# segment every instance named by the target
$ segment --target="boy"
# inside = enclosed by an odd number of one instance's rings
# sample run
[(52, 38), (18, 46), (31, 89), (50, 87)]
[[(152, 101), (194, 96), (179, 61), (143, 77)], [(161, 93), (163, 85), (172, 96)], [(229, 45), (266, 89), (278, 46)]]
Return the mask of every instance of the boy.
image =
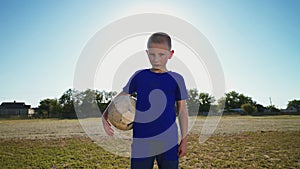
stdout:
[[(145, 69), (137, 71), (130, 79), (119, 95), (129, 95), (135, 92), (137, 93), (136, 112), (133, 127), (133, 135), (131, 159), (131, 169), (149, 169), (153, 168), (155, 158), (160, 169), (178, 169), (178, 157), (186, 156), (187, 150), (188, 111), (187, 113), (186, 100), (188, 96), (183, 77), (177, 73), (170, 71), (168, 71), (166, 66), (168, 59), (171, 59), (175, 51), (171, 49), (171, 39), (167, 33), (158, 32), (151, 35), (148, 40), (146, 53), (152, 66), (152, 69)], [(114, 132), (107, 120), (107, 111), (105, 111), (102, 118), (104, 128), (107, 134), (112, 136)], [(176, 102), (182, 139), (178, 146), (178, 133), (177, 126), (175, 122), (176, 118), (176, 112), (174, 108)]]

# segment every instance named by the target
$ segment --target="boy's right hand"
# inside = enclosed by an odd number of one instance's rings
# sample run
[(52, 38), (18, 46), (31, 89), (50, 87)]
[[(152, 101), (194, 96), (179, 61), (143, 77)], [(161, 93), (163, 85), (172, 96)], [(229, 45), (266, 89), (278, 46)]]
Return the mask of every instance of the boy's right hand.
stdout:
[(113, 136), (114, 135), (114, 131), (111, 126), (111, 125), (108, 121), (108, 115), (106, 110), (105, 112), (102, 116), (102, 123), (105, 131), (109, 136)]

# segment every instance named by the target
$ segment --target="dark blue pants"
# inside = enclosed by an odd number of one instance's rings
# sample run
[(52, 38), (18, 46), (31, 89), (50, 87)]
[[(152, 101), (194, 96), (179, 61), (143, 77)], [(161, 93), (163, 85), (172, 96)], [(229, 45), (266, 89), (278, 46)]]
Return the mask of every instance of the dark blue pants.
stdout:
[(154, 164), (154, 160), (156, 159), (159, 169), (178, 169), (178, 165), (179, 161), (178, 159), (176, 160), (167, 160), (164, 158), (164, 154), (154, 156), (145, 158), (138, 158), (140, 159), (132, 158), (131, 161), (131, 169), (153, 169)]
[[(131, 156), (131, 169), (152, 169), (154, 164), (154, 160), (156, 160), (158, 165), (159, 169), (178, 169), (179, 158), (178, 157), (178, 142), (177, 137), (178, 139), (177, 133), (171, 132), (170, 131), (169, 135), (166, 135), (162, 138), (159, 137), (155, 139), (147, 139), (149, 138), (141, 139), (137, 139), (133, 140), (131, 147), (132, 147)], [(175, 127), (176, 131), (177, 132), (177, 127), (176, 129)]]

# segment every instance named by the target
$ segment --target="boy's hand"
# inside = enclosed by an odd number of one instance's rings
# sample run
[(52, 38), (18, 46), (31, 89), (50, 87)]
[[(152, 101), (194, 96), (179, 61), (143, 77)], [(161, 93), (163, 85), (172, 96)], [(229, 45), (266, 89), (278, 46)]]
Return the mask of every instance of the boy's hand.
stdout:
[(114, 131), (111, 126), (112, 125), (108, 122), (107, 118), (108, 120), (108, 115), (106, 111), (105, 112), (102, 117), (102, 123), (105, 131), (109, 136), (113, 136), (114, 135)]
[(180, 158), (186, 155), (187, 153), (187, 139), (185, 138), (183, 139), (182, 139), (179, 145), (178, 150), (178, 155)]

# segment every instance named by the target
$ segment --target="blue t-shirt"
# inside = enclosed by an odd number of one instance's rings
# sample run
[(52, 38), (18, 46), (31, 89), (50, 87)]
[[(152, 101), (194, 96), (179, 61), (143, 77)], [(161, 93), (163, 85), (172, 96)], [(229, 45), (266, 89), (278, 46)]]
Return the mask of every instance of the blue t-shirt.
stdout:
[(175, 122), (176, 118), (175, 102), (179, 100), (186, 100), (188, 96), (184, 80), (180, 74), (170, 71), (162, 73), (157, 73), (153, 72), (149, 69), (144, 69), (136, 72), (130, 79), (126, 85), (123, 89), (123, 91), (129, 94), (136, 92), (137, 96), (136, 109), (135, 119), (133, 125), (133, 140), (144, 140), (149, 138), (163, 142), (166, 144), (177, 144), (178, 140), (178, 133), (177, 126)]

